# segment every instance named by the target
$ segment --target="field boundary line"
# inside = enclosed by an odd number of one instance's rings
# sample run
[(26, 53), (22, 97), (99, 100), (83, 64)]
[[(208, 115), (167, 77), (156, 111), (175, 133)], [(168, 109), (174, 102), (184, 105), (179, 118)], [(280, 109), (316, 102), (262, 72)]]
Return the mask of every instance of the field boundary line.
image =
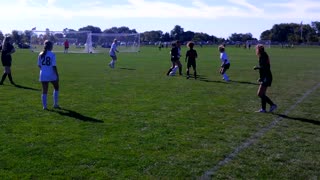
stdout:
[[(230, 162), (231, 161), (242, 151), (255, 143), (270, 130), (280, 122), (284, 117), (276, 117), (271, 123), (266, 126), (262, 128), (257, 132), (253, 134), (250, 138), (247, 139), (241, 144), (237, 147), (235, 149), (216, 165), (212, 168), (204, 172), (200, 179), (205, 179), (203, 180), (209, 179), (223, 166)], [(291, 111), (296, 108), (297, 104), (298, 105), (313, 92), (320, 87), (320, 83), (319, 83), (307, 91), (297, 100), (295, 104), (294, 104), (286, 110), (285, 109), (284, 115), (286, 115)]]

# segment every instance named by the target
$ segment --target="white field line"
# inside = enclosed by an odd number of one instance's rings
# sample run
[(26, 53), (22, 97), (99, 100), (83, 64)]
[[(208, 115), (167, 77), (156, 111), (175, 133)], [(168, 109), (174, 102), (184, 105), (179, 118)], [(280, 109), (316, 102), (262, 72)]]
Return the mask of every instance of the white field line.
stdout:
[[(242, 151), (255, 143), (266, 133), (279, 123), (283, 118), (284, 117), (278, 117), (274, 120), (271, 123), (265, 127), (261, 128), (260, 130), (244, 141), (244, 142), (234, 149), (234, 151), (229, 154), (222, 160), (216, 165), (212, 168), (204, 172), (204, 174), (199, 178), (202, 179), (211, 179), (211, 178), (221, 167), (225, 165), (231, 161)], [(317, 84), (317, 85), (305, 92), (301, 98), (299, 99), (290, 107), (284, 112), (284, 115), (286, 115), (291, 111), (296, 108), (297, 105), (299, 104), (313, 92), (320, 87), (320, 83)]]

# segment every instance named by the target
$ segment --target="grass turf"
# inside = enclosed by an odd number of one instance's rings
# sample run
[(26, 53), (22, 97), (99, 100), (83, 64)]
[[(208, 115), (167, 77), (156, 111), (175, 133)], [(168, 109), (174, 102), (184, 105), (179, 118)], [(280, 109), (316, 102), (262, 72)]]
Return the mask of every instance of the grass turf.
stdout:
[[(140, 53), (120, 53), (115, 69), (110, 69), (107, 65), (110, 60), (107, 54), (57, 54), (57, 64), (60, 75), (60, 100), (61, 110), (43, 111), (40, 98), (41, 86), (38, 81), (37, 54), (28, 51), (18, 50), (13, 56), (13, 77), (18, 86), (9, 86), (8, 79), (0, 89), (0, 175), (1, 179), (41, 178), (72, 178), (76, 179), (117, 178), (143, 179), (158, 178), (196, 178), (215, 165), (253, 134), (282, 115), (283, 120), (254, 144), (240, 153), (235, 159), (220, 169), (212, 178), (231, 179), (239, 178), (310, 179), (319, 178), (320, 146), (319, 116), (320, 97), (318, 88), (284, 117), (283, 114), (307, 92), (320, 82), (319, 48), (300, 48), (290, 49), (272, 48), (267, 50), (270, 56), (274, 81), (267, 94), (278, 104), (279, 108), (275, 114), (258, 114), (253, 112), (260, 108), (260, 100), (256, 97), (258, 72), (251, 69), (258, 63), (254, 50), (230, 47), (226, 49), (231, 61), (231, 67), (228, 73), (232, 81), (228, 83), (223, 82), (218, 72), (220, 63), (216, 47), (195, 47), (199, 55), (197, 62), (199, 80), (187, 79), (183, 76), (169, 77), (165, 75), (170, 65), (168, 48), (159, 51), (157, 47), (142, 47)], [(53, 103), (49, 95), (48, 104)], [(183, 55), (187, 49), (182, 48)], [(51, 85), (48, 94), (52, 93)]]

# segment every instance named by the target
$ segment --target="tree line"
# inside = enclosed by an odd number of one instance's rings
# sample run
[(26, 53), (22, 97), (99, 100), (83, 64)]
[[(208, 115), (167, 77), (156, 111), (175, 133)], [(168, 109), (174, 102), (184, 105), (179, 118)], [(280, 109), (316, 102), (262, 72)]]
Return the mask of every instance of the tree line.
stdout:
[[(148, 31), (140, 33), (140, 39), (141, 43), (169, 42), (175, 40), (179, 40), (183, 42), (190, 41), (194, 41), (198, 43), (216, 43), (214, 44), (224, 43), (229, 41), (236, 42), (245, 42), (248, 40), (258, 40), (253, 37), (251, 33), (233, 33), (226, 39), (217, 37), (206, 33), (189, 31), (185, 31), (180, 25), (176, 25), (170, 32), (164, 32), (160, 30), (156, 30)], [(302, 43), (320, 43), (320, 21), (315, 21), (310, 24), (287, 23), (275, 24), (271, 29), (263, 31), (260, 36), (260, 40), (271, 40), (272, 42), (287, 43), (295, 43), (293, 44)], [(98, 27), (88, 25), (88, 26), (80, 28), (76, 31), (90, 31), (93, 33), (137, 33), (137, 31), (124, 26), (120, 27), (113, 27), (109, 29), (102, 30)], [(13, 36), (13, 40), (16, 44), (27, 43), (29, 42), (32, 31), (28, 30), (23, 31), (13, 30), (11, 34), (5, 34)], [(5, 36), (0, 29), (0, 40), (3, 40)], [(61, 31), (75, 31), (77, 30), (71, 29), (66, 28)], [(46, 31), (50, 31), (48, 28)]]

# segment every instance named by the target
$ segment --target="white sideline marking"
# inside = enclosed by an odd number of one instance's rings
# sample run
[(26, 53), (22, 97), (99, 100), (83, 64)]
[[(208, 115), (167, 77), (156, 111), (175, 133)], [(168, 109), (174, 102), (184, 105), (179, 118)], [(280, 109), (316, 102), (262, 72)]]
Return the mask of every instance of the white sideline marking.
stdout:
[[(199, 178), (202, 179), (211, 179), (211, 176), (215, 174), (221, 167), (225, 165), (231, 161), (243, 150), (247, 148), (258, 141), (264, 134), (270, 130), (276, 125), (284, 118), (282, 117), (278, 117), (268, 125), (264, 127), (254, 134), (249, 138), (245, 140), (242, 144), (235, 148), (233, 152), (229, 154), (222, 160), (216, 165), (212, 168), (204, 172), (204, 174)], [(297, 102), (284, 112), (284, 115), (286, 115), (291, 111), (296, 108), (296, 106), (302, 102), (305, 98), (318, 88), (320, 87), (320, 83), (317, 84), (317, 85), (305, 92), (301, 98), (297, 100)]]

